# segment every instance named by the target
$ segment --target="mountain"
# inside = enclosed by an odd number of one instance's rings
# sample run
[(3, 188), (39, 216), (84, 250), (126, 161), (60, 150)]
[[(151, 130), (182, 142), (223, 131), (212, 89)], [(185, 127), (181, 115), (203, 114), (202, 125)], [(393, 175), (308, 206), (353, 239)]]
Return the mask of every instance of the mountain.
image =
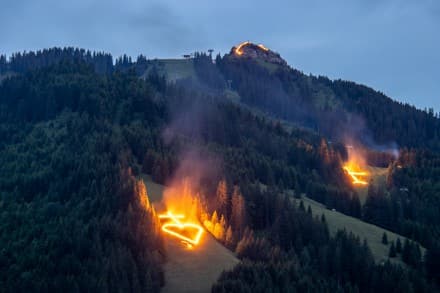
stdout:
[(230, 81), (232, 89), (240, 95), (242, 102), (277, 117), (309, 128), (331, 139), (340, 140), (353, 140), (361, 142), (369, 147), (390, 148), (396, 145), (400, 147), (427, 147), (431, 149), (439, 150), (440, 124), (439, 114), (435, 114), (431, 108), (428, 112), (419, 110), (412, 106), (395, 101), (381, 93), (365, 86), (342, 80), (331, 80), (325, 77), (306, 75), (288, 66), (284, 60), (270, 50), (266, 51), (251, 43), (243, 43), (241, 49), (244, 54), (237, 54), (237, 49), (232, 49), (230, 53), (217, 60), (217, 66), (226, 80)]
[[(192, 186), (179, 189), (178, 201), (193, 188), (192, 202), (197, 202), (197, 219), (223, 245), (236, 253), (242, 262), (231, 271), (223, 273), (213, 287), (214, 292), (279, 290), (284, 291), (347, 291), (438, 292), (440, 240), (438, 122), (437, 115), (398, 103), (364, 86), (305, 75), (289, 67), (280, 56), (264, 46), (247, 43), (215, 58), (200, 52), (190, 59), (172, 60), (149, 60), (141, 55), (134, 61), (125, 55), (113, 62), (112, 55), (71, 48), (57, 48), (0, 58), (0, 205), (0, 287), (6, 292), (52, 291), (157, 292), (168, 281), (163, 269), (167, 253), (156, 207), (150, 203), (149, 185), (142, 179), (149, 175), (155, 182), (171, 185), (188, 179)], [(382, 236), (390, 252), (390, 259), (377, 263), (361, 230), (352, 233), (343, 230), (330, 233), (324, 211), (320, 217), (305, 202), (311, 202), (310, 198), (320, 202), (319, 208), (351, 215), (355, 224), (363, 220), (388, 229), (403, 236)], [(347, 137), (362, 146), (371, 158), (386, 166), (381, 184), (372, 183), (363, 189), (368, 194), (364, 204), (359, 198), (361, 188), (354, 187), (343, 167), (348, 158)], [(400, 146), (398, 157), (383, 155), (382, 151)]]
[(238, 58), (243, 59), (252, 59), (257, 61), (261, 61), (278, 65), (287, 66), (287, 62), (283, 59), (281, 57), (279, 54), (272, 51), (263, 45), (262, 44), (258, 45), (252, 43), (247, 41), (236, 46), (231, 49), (229, 56)]

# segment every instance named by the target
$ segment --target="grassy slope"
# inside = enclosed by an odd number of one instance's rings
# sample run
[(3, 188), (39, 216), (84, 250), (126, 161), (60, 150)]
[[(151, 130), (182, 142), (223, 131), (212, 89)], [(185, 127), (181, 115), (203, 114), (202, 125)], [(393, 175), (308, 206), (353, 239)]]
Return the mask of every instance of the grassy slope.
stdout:
[[(165, 241), (167, 252), (167, 261), (164, 266), (165, 274), (165, 287), (162, 288), (162, 292), (209, 292), (213, 283), (217, 280), (223, 270), (228, 270), (233, 268), (239, 261), (232, 252), (227, 249), (215, 240), (210, 234), (205, 232), (199, 245), (193, 249), (189, 249), (182, 245), (179, 241), (172, 237), (165, 237)], [(159, 203), (162, 197), (164, 186), (153, 182), (149, 176), (143, 176), (150, 199), (157, 208), (160, 209)]]
[[(160, 59), (155, 61), (156, 66), (159, 70), (159, 72), (165, 75), (168, 81), (173, 82), (180, 79), (192, 78), (196, 78), (196, 74), (194, 68), (192, 59)], [(146, 69), (148, 70), (143, 74), (144, 77), (150, 73), (150, 69)]]
[[(362, 221), (356, 218), (351, 217), (336, 211), (329, 210), (323, 205), (307, 197), (303, 197), (302, 199), (306, 208), (310, 205), (314, 216), (320, 216), (324, 214), (331, 234), (335, 234), (338, 230), (343, 229), (347, 230), (360, 237), (361, 240), (366, 239), (376, 261), (379, 262), (389, 259), (388, 255), (391, 241), (396, 241), (399, 237), (403, 245), (405, 237), (371, 224)], [(382, 244), (382, 236), (385, 231), (388, 239), (388, 245)], [(400, 256), (396, 258), (390, 259), (392, 262), (404, 264), (402, 263)], [(425, 249), (422, 247), (422, 253), (425, 254)]]
[(223, 270), (232, 269), (239, 261), (232, 253), (219, 243), (209, 233), (204, 233), (201, 243), (196, 247), (192, 249), (185, 248), (181, 243), (173, 238), (166, 237), (166, 241), (167, 255), (168, 259), (164, 267), (165, 273), (165, 287), (163, 287), (162, 292), (209, 292), (213, 284), (219, 277)]
[(165, 70), (167, 74), (167, 79), (171, 81), (174, 81), (178, 79), (186, 78), (190, 77), (194, 77), (196, 76), (193, 65), (193, 60), (191, 59), (165, 59), (161, 61), (164, 66)]

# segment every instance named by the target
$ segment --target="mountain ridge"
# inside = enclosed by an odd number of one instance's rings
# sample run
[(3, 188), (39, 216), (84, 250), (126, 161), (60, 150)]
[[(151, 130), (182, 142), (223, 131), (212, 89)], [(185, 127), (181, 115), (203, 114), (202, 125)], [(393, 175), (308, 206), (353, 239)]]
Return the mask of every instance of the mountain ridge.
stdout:
[[(245, 260), (230, 272), (222, 274), (214, 289), (218, 292), (255, 288), (274, 288), (280, 291), (335, 291), (343, 287), (351, 291), (402, 291), (433, 292), (437, 289), (431, 280), (437, 278), (439, 234), (438, 189), (439, 153), (400, 149), (399, 157), (389, 162), (385, 158), (387, 177), (382, 184), (370, 184), (364, 206), (343, 167), (347, 157), (347, 147), (324, 136), (323, 125), (341, 131), (348, 113), (344, 110), (359, 100), (359, 114), (353, 106), (352, 116), (364, 114), (366, 123), (376, 122), (381, 129), (372, 128), (372, 135), (393, 138), (393, 131), (405, 133), (396, 123), (408, 118), (398, 106), (393, 113), (385, 115), (388, 105), (382, 105), (383, 99), (360, 87), (335, 84), (279, 66), (273, 67), (254, 59), (216, 56), (215, 64), (209, 54), (200, 53), (181, 64), (168, 65), (168, 61), (121, 58), (114, 65), (111, 56), (90, 54), (80, 50), (62, 49), (39, 54), (20, 55), (5, 66), (16, 73), (0, 82), (0, 205), (2, 209), (0, 225), (0, 285), (7, 292), (54, 291), (111, 291), (156, 292), (167, 283), (163, 273), (166, 250), (157, 215), (151, 207), (146, 187), (138, 177), (148, 173), (154, 181), (161, 184), (188, 176), (193, 178), (196, 201), (200, 207), (202, 223), (216, 223), (212, 232), (219, 241), (237, 253), (238, 258)], [(367, 242), (347, 230), (330, 233), (324, 213), (331, 213), (333, 209), (407, 237), (403, 244), (391, 237), (389, 257), (400, 257), (408, 266), (376, 263)], [(408, 131), (408, 142), (419, 147), (428, 142), (426, 134), (437, 126), (426, 112), (421, 118), (414, 117), (419, 137)], [(280, 125), (280, 116), (317, 129), (315, 134), (293, 128), (289, 132)], [(259, 109), (268, 119), (226, 99), (227, 91), (237, 94), (240, 103)], [(320, 219), (320, 209), (303, 206), (304, 195), (325, 205)], [(176, 80), (167, 80), (166, 73), (177, 69)], [(340, 105), (325, 103), (332, 94)], [(387, 117), (396, 129), (382, 122)], [(427, 249), (425, 258), (418, 242)], [(369, 118), (369, 112), (377, 115), (378, 119)], [(380, 232), (374, 234), (379, 246)], [(386, 255), (386, 247), (381, 245), (382, 255)], [(389, 243), (384, 232), (382, 243)]]

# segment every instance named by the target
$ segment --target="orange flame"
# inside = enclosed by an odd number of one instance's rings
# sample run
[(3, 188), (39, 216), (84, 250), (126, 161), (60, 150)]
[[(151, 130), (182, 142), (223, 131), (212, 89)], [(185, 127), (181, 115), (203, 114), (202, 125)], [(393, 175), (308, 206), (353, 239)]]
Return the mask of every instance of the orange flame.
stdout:
[(368, 185), (368, 180), (370, 176), (369, 172), (365, 170), (366, 163), (364, 157), (364, 150), (360, 147), (356, 147), (356, 148), (352, 145), (348, 145), (346, 146), (348, 153), (349, 159), (343, 166), (343, 168), (351, 179), (353, 185), (364, 186)]
[(244, 42), (238, 45), (235, 49), (235, 53), (240, 56), (243, 54), (242, 48), (247, 45), (251, 43), (249, 41), (245, 41), (247, 42)]
[(369, 173), (365, 171), (358, 171), (354, 169), (353, 168), (352, 164), (345, 164), (343, 168), (348, 174), (352, 179), (352, 184), (357, 185), (368, 185), (368, 183), (367, 181), (362, 179), (369, 175)]
[[(203, 228), (199, 225), (195, 223), (189, 222), (181, 222), (180, 220), (185, 218), (185, 216), (181, 214), (174, 214), (169, 211), (167, 213), (159, 215), (159, 219), (166, 219), (171, 220), (162, 225), (162, 231), (171, 235), (183, 241), (187, 246), (190, 250), (192, 247), (192, 245), (197, 245), (200, 241), (201, 237), (203, 233)], [(189, 238), (186, 234), (188, 234), (188, 230), (192, 230), (190, 229), (195, 229), (197, 232)], [(187, 232), (184, 234), (182, 233)]]
[(268, 51), (270, 50), (262, 44), (259, 44), (258, 47), (263, 50), (267, 52)]
[[(239, 56), (243, 55), (243, 47), (247, 46), (248, 45), (252, 43), (248, 41), (247, 41), (240, 44), (235, 48), (234, 52)], [(268, 52), (270, 50), (262, 44), (259, 44), (258, 47), (264, 51)]]

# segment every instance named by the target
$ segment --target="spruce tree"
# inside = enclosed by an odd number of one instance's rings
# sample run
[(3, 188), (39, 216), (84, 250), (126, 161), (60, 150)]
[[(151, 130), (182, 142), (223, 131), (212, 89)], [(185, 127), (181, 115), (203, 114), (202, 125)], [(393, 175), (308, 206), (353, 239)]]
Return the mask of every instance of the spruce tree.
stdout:
[(391, 244), (389, 252), (389, 257), (392, 258), (396, 257), (396, 251), (395, 247), (394, 242), (391, 242)]
[(228, 214), (229, 209), (228, 205), (229, 201), (228, 198), (227, 185), (226, 180), (222, 179), (218, 184), (217, 190), (216, 193), (216, 208), (219, 212), (220, 215), (225, 215), (228, 219), (229, 217), (229, 212)]
[(388, 241), (386, 232), (384, 232), (382, 238), (382, 243), (386, 245), (388, 244)]
[(411, 255), (411, 245), (408, 239), (405, 239), (402, 252), (402, 259), (405, 263), (409, 263)]
[(299, 205), (299, 209), (302, 211), (306, 211), (305, 210), (304, 202), (301, 200)]
[(396, 253), (401, 253), (402, 251), (402, 246), (400, 238), (397, 238), (396, 245)]

